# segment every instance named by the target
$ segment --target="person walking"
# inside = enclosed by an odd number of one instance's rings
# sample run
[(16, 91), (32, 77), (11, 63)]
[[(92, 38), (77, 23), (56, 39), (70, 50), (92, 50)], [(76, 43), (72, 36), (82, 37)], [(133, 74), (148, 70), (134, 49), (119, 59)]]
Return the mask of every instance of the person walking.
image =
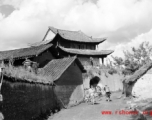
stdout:
[(106, 85), (105, 85), (104, 89), (106, 93), (106, 101), (113, 101), (110, 99), (111, 93), (109, 87)]

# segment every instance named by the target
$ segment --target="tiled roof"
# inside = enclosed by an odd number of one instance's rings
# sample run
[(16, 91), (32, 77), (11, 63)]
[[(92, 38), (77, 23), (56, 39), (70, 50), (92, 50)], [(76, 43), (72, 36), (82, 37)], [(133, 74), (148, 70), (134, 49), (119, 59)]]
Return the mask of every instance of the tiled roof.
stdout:
[(106, 38), (93, 38), (86, 35), (81, 31), (71, 31), (58, 29), (53, 27), (49, 27), (49, 28), (54, 34), (58, 34), (63, 38), (67, 40), (79, 42), (95, 43), (99, 43), (98, 44), (106, 40)]
[(143, 66), (132, 75), (127, 79), (125, 81), (126, 83), (133, 82), (137, 80), (145, 74), (148, 73), (146, 72), (152, 68), (152, 62), (151, 62), (147, 63), (147, 64)]
[(18, 59), (28, 57), (33, 57), (33, 56), (41, 54), (43, 52), (52, 46), (52, 44), (48, 44), (46, 45), (42, 45), (34, 47), (31, 47), (18, 49), (6, 51), (0, 51), (0, 60), (14, 59)]
[(32, 47), (37, 46), (44, 45), (50, 43), (51, 40), (46, 40), (44, 41), (37, 42), (35, 43), (29, 44), (29, 46), (34, 46)]
[(43, 74), (48, 76), (50, 75), (53, 79), (54, 81), (58, 79), (70, 65), (71, 65), (75, 60), (81, 70), (83, 71), (81, 72), (85, 72), (84, 68), (80, 62), (76, 57), (67, 57), (69, 58), (58, 59), (54, 59), (47, 64), (43, 69), (42, 67), (42, 71), (44, 72)]
[(76, 54), (81, 55), (90, 55), (94, 56), (107, 55), (111, 54), (113, 51), (111, 50), (103, 50), (99, 51), (95, 50), (88, 50), (80, 49), (82, 50), (78, 49), (74, 49), (70, 48), (59, 47), (59, 49), (63, 51), (69, 53), (74, 54), (78, 55)]

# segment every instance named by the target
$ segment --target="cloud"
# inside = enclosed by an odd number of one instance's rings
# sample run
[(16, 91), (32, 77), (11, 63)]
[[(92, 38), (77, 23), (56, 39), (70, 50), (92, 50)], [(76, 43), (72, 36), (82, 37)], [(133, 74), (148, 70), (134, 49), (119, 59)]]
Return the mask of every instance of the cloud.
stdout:
[(13, 6), (9, 5), (1, 5), (0, 8), (0, 14), (1, 12), (4, 16), (5, 15), (6, 18), (8, 16), (15, 10)]
[(4, 14), (3, 16), (0, 12), (0, 21), (4, 18)]
[(20, 1), (14, 0), (4, 0), (0, 4), (5, 5), (11, 5), (17, 9), (13, 11), (12, 14), (5, 18), (0, 14), (0, 42), (1, 42), (0, 46), (0, 50), (15, 48), (26, 46), (28, 42), (29, 43), (34, 42), (41, 41), (45, 34), (47, 30), (48, 26), (52, 26), (63, 29), (74, 30), (81, 30), (85, 33), (90, 36), (97, 37), (108, 37), (107, 42), (102, 44), (106, 46), (100, 45), (104, 47), (99, 49), (103, 49), (107, 48), (109, 49), (113, 46), (119, 45), (129, 42), (137, 36), (145, 33), (149, 31), (152, 27), (152, 9), (151, 4), (152, 6), (152, 1), (150, 0), (107, 0), (63, 0), (65, 1), (57, 0), (18, 0)]
[(129, 42), (125, 44), (119, 43), (121, 44), (119, 44), (112, 48), (115, 49), (115, 52), (111, 55), (115, 56), (124, 57), (123, 51), (127, 51), (125, 50), (131, 51), (132, 46), (133, 47), (138, 48), (141, 43), (146, 41), (149, 42), (150, 45), (152, 45), (152, 40), (151, 42), (152, 34), (152, 29), (146, 33), (143, 33), (139, 35), (133, 39)]

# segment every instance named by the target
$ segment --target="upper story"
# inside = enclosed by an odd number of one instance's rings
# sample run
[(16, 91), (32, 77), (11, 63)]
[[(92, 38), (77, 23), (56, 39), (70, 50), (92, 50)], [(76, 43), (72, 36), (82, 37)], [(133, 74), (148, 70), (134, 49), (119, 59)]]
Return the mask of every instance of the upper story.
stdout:
[[(43, 41), (47, 42), (47, 41), (51, 43), (56, 46), (61, 47), (67, 48), (80, 49), (92, 50), (96, 50), (99, 43), (101, 43), (107, 39), (105, 38), (92, 38), (92, 36), (90, 36), (90, 37), (85, 34), (81, 31), (71, 31), (58, 29), (53, 27), (49, 27), (47, 32), (46, 33), (46, 34), (43, 39)], [(50, 31), (54, 34), (54, 38), (50, 40), (46, 40), (48, 39), (48, 35), (50, 32)]]

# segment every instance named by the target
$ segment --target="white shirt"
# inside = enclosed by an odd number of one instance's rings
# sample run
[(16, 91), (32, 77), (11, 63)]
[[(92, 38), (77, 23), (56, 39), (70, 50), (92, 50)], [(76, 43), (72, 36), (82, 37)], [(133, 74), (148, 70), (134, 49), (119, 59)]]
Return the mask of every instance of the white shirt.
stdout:
[(106, 92), (110, 92), (110, 90), (108, 86), (105, 86), (105, 90)]

